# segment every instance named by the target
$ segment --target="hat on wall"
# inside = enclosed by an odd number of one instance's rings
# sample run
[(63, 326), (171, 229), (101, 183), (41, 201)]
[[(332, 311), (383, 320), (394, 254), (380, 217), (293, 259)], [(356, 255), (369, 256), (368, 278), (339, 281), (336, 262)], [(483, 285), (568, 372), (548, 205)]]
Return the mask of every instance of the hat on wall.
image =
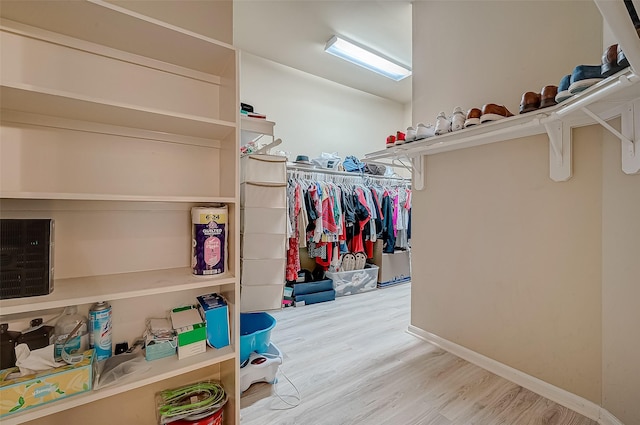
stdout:
[(294, 163), (299, 164), (308, 165), (312, 165), (311, 161), (310, 161), (308, 156), (302, 155), (298, 155), (295, 160)]

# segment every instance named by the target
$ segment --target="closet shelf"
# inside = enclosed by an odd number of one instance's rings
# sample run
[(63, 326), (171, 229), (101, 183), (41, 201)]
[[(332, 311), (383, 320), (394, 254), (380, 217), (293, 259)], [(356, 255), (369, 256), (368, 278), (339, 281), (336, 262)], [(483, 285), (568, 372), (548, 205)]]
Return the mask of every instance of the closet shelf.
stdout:
[(38, 192), (16, 191), (2, 191), (0, 194), (0, 199), (29, 199), (52, 200), (89, 201), (115, 201), (138, 202), (158, 202), (181, 203), (220, 203), (231, 204), (236, 202), (235, 198), (231, 197), (182, 196), (123, 195), (115, 194), (77, 193), (55, 192)]
[(245, 116), (241, 116), (241, 130), (244, 131), (258, 134), (265, 135), (273, 136), (273, 129), (275, 125), (275, 122), (264, 120), (266, 119), (254, 118)]
[(273, 138), (275, 122), (264, 120), (266, 119), (254, 118), (241, 115), (241, 120), (240, 124), (241, 132), (241, 147), (252, 141), (258, 140), (260, 138), (265, 135)]
[(123, 299), (153, 295), (226, 285), (234, 285), (237, 279), (230, 273), (214, 276), (194, 276), (189, 268), (168, 269), (97, 276), (54, 280), (54, 290), (50, 295), (0, 300), (0, 311), (3, 316), (14, 314), (58, 308), (74, 305), (86, 304), (101, 301)]
[[(571, 128), (599, 123), (619, 138), (623, 144), (623, 171), (631, 175), (640, 171), (640, 149), (633, 133), (633, 122), (640, 122), (640, 77), (629, 68), (602, 81), (579, 94), (560, 104), (534, 112), (523, 114), (445, 134), (367, 154), (364, 160), (400, 159), (407, 158), (412, 161), (415, 177), (422, 181), (423, 169), (421, 156), (434, 154), (547, 133), (550, 140), (550, 176), (555, 181), (565, 181), (571, 177)], [(621, 115), (622, 123), (622, 134), (610, 126), (605, 121)]]
[(24, 423), (39, 418), (50, 415), (135, 389), (157, 382), (229, 360), (234, 359), (235, 355), (235, 350), (233, 346), (228, 346), (221, 349), (208, 348), (206, 353), (180, 360), (173, 356), (148, 362), (150, 370), (130, 377), (117, 384), (81, 394), (37, 407), (6, 417), (2, 419), (3, 425), (14, 425)]
[(23, 84), (2, 82), (0, 93), (3, 109), (101, 123), (149, 130), (164, 133), (168, 133), (217, 140), (222, 140), (234, 131), (236, 124), (232, 122), (185, 114), (177, 113), (87, 97), (71, 93)]
[(72, 37), (187, 68), (218, 76), (223, 75), (235, 60), (235, 48), (228, 44), (146, 16), (105, 1), (97, 0), (63, 2), (55, 1), (3, 1), (2, 14), (4, 18)]

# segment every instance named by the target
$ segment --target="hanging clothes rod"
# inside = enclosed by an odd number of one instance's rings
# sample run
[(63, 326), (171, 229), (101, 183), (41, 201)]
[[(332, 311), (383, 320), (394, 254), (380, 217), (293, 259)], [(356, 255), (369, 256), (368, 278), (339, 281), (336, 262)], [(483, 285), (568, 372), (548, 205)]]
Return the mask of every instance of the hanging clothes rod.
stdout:
[(315, 173), (329, 175), (343, 176), (347, 177), (370, 178), (384, 180), (391, 180), (400, 182), (405, 183), (410, 183), (411, 179), (400, 177), (402, 176), (384, 176), (361, 173), (338, 171), (319, 168), (315, 168), (312, 166), (300, 166), (293, 163), (287, 163), (287, 171), (297, 171), (307, 173)]

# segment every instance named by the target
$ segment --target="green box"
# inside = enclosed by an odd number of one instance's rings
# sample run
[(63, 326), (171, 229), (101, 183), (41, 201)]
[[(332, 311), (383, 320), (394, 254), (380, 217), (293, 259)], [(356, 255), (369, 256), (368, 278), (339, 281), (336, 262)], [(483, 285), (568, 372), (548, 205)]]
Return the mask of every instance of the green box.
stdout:
[(192, 305), (183, 307), (176, 308), (171, 311), (171, 319), (172, 325), (177, 335), (178, 345), (177, 349), (178, 353), (178, 358), (181, 359), (206, 352), (206, 326), (196, 307)]

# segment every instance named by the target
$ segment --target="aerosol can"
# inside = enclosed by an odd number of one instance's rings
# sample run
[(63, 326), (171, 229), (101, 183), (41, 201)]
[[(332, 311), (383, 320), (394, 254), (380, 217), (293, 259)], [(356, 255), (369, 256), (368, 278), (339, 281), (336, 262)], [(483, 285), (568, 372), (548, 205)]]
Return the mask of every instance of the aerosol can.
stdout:
[(92, 305), (89, 311), (89, 343), (91, 348), (94, 348), (97, 361), (106, 359), (112, 356), (112, 308), (108, 302), (102, 301)]

